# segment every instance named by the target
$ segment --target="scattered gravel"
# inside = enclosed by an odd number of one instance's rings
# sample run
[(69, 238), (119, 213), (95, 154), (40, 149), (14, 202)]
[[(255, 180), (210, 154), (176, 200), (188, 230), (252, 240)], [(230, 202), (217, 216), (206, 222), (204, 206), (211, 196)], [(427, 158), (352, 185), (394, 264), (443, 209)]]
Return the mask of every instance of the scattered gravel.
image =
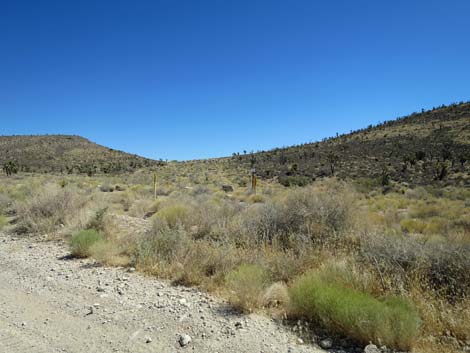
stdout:
[(193, 288), (175, 287), (166, 282), (140, 274), (133, 269), (100, 267), (91, 259), (77, 260), (68, 258), (68, 248), (59, 242), (40, 242), (31, 238), (16, 238), (0, 232), (0, 352), (19, 353), (73, 353), (77, 352), (96, 353), (116, 352), (124, 353), (189, 351), (193, 352), (222, 353), (288, 353), (325, 352), (309, 343), (301, 341), (297, 332), (267, 317), (259, 315), (242, 315), (234, 312), (226, 302)]

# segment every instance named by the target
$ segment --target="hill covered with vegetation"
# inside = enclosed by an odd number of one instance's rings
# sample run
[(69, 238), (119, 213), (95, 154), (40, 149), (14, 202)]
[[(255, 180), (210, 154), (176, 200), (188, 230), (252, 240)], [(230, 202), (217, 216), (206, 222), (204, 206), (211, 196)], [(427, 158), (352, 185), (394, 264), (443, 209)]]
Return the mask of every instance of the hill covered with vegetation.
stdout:
[(303, 144), (285, 148), (277, 148), (272, 150), (246, 154), (234, 153), (229, 163), (232, 167), (249, 170), (252, 166), (256, 167), (258, 175), (264, 178), (277, 177), (284, 185), (297, 184), (305, 184), (319, 177), (336, 175), (341, 178), (374, 178), (378, 183), (386, 184), (391, 180), (423, 185), (437, 181), (445, 184), (470, 185), (470, 102), (445, 106), (385, 122), (349, 133), (325, 139), (319, 142)]
[(34, 135), (30, 136), (0, 136), (0, 164), (4, 165), (11, 161), (15, 163), (19, 171), (30, 172), (40, 172), (79, 173), (90, 174), (101, 173), (105, 174), (127, 172), (144, 167), (157, 166), (159, 162), (99, 145), (79, 136), (57, 135)]

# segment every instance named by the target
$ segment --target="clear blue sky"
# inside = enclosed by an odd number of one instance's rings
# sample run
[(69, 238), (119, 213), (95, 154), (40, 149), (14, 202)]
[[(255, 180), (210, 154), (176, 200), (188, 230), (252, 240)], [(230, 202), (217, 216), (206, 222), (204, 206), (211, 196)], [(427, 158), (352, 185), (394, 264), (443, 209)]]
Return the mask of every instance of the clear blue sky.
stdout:
[(229, 155), (233, 152), (267, 149), (315, 140), (427, 108), (470, 98), (470, 0), (391, 1), (237, 0), (111, 0), (42, 1), (0, 0), (0, 135), (57, 133), (82, 135), (98, 143), (153, 158), (188, 159)]

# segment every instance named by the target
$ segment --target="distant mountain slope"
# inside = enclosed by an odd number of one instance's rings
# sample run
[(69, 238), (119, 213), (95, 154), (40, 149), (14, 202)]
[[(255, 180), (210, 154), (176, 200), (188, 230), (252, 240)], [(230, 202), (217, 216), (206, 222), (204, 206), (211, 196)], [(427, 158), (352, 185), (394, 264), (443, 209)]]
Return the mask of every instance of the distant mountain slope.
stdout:
[(101, 146), (79, 136), (57, 135), (39, 135), (35, 136), (0, 136), (0, 164), (11, 160), (17, 162), (21, 171), (38, 172), (84, 173), (91, 174), (99, 172), (104, 173), (116, 173), (130, 171), (143, 167), (153, 166), (159, 164), (159, 162)]
[(333, 174), (343, 178), (374, 178), (378, 181), (385, 183), (389, 180), (403, 181), (415, 184), (425, 184), (433, 182), (470, 185), (470, 102), (441, 107), (421, 113), (414, 113), (408, 116), (328, 139), (318, 142), (244, 155), (236, 154), (228, 161), (233, 168), (249, 170), (253, 164), (259, 175), (265, 178), (278, 177), (283, 184), (300, 184), (316, 178)]

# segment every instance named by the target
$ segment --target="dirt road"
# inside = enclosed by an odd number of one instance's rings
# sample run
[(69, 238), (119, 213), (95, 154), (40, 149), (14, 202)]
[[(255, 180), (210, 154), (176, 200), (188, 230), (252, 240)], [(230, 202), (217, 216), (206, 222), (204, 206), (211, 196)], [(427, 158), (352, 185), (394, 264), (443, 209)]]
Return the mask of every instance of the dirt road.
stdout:
[[(92, 260), (71, 260), (66, 258), (68, 251), (64, 244), (48, 242), (36, 242), (31, 239), (23, 239), (0, 233), (0, 353), (104, 352), (217, 352), (221, 353), (238, 352), (294, 352), (323, 352), (309, 344), (301, 344), (297, 336), (288, 329), (265, 317), (257, 315), (241, 316), (231, 311), (226, 303), (194, 289), (172, 286), (164, 282), (122, 269), (97, 267)], [(183, 347), (180, 343), (180, 335), (189, 335), (192, 341)]]

